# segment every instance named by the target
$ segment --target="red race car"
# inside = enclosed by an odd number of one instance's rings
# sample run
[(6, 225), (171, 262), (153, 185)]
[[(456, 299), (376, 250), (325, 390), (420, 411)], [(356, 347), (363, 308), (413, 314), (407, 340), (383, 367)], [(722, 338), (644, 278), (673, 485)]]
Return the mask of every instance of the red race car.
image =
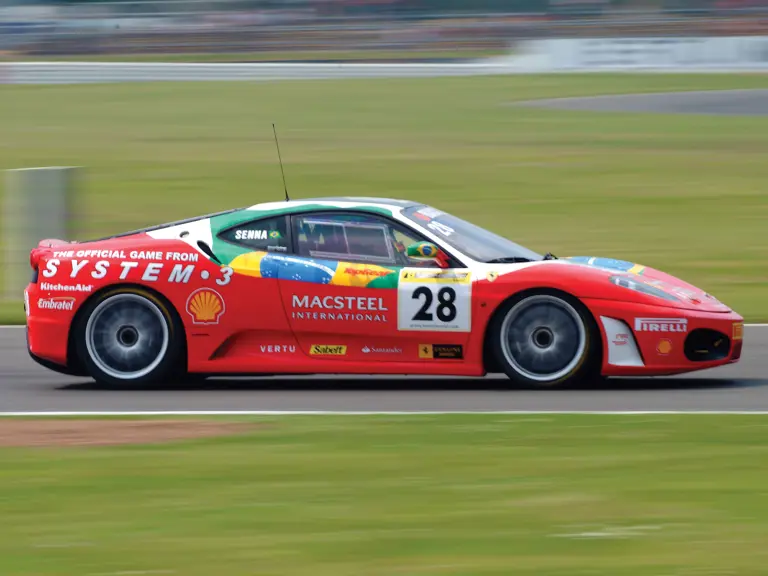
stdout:
[(400, 374), (482, 376), (488, 373), (505, 373), (517, 384), (541, 387), (561, 386), (600, 376), (672, 375), (737, 362), (742, 352), (743, 318), (710, 295), (667, 274), (629, 262), (593, 257), (559, 258), (539, 254), (436, 208), (410, 201), (344, 197), (266, 203), (81, 243), (46, 239), (30, 252), (32, 279), (25, 292), (29, 353), (41, 365), (62, 373), (90, 377), (106, 385), (146, 384), (213, 375), (343, 374)]

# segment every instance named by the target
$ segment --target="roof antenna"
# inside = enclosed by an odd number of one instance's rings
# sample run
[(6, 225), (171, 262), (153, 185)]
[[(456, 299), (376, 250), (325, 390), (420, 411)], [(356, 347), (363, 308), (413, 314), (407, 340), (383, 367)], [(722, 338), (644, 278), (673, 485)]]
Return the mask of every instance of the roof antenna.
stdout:
[(276, 124), (272, 123), (278, 155), (284, 187), (285, 195), (285, 201), (291, 201), (288, 194), (286, 182), (280, 152), (278, 140), (275, 125)]

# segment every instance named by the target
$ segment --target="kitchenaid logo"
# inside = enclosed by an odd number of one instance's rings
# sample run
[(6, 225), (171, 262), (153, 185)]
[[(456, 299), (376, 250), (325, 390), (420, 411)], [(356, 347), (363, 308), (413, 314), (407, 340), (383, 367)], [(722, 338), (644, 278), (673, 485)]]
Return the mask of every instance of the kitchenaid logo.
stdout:
[(37, 304), (39, 309), (48, 310), (56, 310), (69, 311), (73, 310), (75, 299), (73, 298), (68, 298), (62, 297), (60, 298), (39, 298)]
[(639, 332), (671, 332), (682, 333), (687, 332), (687, 319), (652, 318), (637, 318), (635, 321), (635, 330)]
[(40, 289), (44, 291), (71, 292), (81, 292), (90, 293), (93, 289), (92, 285), (79, 284), (71, 285), (67, 285), (56, 283), (41, 282)]
[(395, 347), (388, 347), (364, 346), (361, 351), (365, 354), (373, 353), (390, 354), (402, 354), (402, 349)]
[(324, 297), (314, 296), (315, 297), (293, 295), (292, 300), (292, 319), (315, 320), (333, 320), (379, 322), (387, 322), (386, 315), (381, 313), (388, 311), (381, 297), (328, 296)]

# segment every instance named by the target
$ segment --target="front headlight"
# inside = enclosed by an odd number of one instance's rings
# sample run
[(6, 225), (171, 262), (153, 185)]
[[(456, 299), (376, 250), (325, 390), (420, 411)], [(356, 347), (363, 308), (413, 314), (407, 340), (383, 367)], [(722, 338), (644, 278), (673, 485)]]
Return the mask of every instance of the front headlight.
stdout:
[(642, 282), (638, 282), (627, 276), (610, 276), (610, 281), (616, 285), (642, 293), (651, 296), (657, 297), (666, 300), (676, 302), (680, 302), (680, 299), (673, 295), (653, 286)]

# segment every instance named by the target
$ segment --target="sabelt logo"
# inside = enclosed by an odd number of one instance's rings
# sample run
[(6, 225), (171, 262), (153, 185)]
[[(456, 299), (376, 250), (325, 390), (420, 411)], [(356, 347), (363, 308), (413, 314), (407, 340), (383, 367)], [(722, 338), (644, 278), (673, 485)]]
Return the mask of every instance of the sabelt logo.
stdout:
[(688, 327), (688, 323), (687, 319), (653, 318), (637, 318), (635, 321), (635, 330), (639, 332), (662, 332), (683, 333), (687, 332)]
[(74, 307), (75, 298), (69, 297), (57, 297), (53, 298), (42, 298), (38, 299), (37, 305), (39, 309), (44, 310), (72, 311)]
[(347, 350), (347, 346), (341, 345), (311, 345), (310, 350), (310, 355), (342, 356), (346, 354)]

